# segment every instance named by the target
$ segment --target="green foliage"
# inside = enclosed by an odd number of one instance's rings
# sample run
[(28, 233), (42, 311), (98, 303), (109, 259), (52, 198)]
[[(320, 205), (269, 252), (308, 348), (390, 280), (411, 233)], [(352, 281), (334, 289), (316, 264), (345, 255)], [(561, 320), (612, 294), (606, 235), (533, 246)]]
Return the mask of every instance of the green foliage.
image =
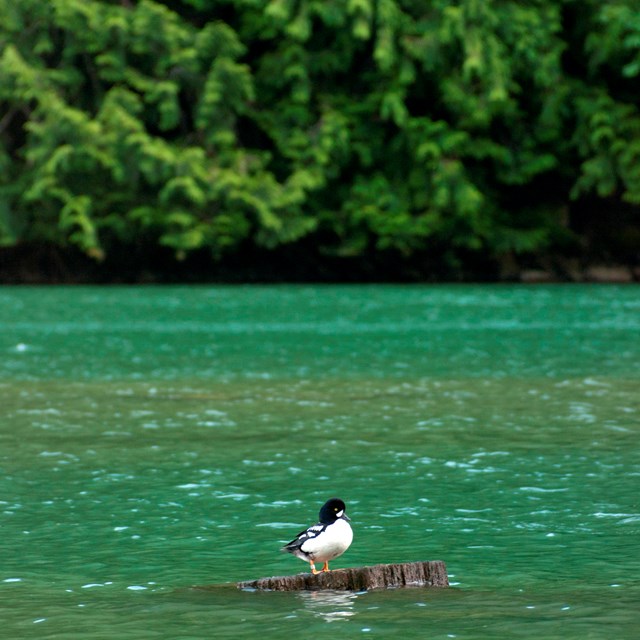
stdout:
[(590, 55), (590, 64), (593, 71), (606, 66), (615, 73), (627, 78), (640, 77), (640, 10), (632, 3), (619, 0), (602, 3), (597, 14), (595, 29), (588, 35), (586, 48)]
[(640, 206), (640, 113), (635, 105), (618, 103), (609, 96), (601, 92), (591, 97), (580, 99), (577, 103), (577, 110), (580, 117), (576, 134), (576, 143), (581, 156), (585, 159), (581, 166), (581, 175), (575, 184), (573, 192), (574, 196), (595, 191), (600, 197), (605, 198), (619, 194), (622, 199)]
[[(640, 116), (637, 100), (640, 76), (640, 14), (631, 0), (508, 3), (473, 0), (208, 0), (118, 2), (111, 0), (0, 0), (0, 245), (36, 240), (75, 246), (99, 260), (116, 244), (134, 244), (141, 235), (173, 250), (179, 258), (204, 247), (217, 257), (247, 242), (271, 248), (315, 234), (327, 243), (324, 249), (342, 255), (360, 255), (371, 250), (390, 250), (407, 256), (436, 247), (451, 259), (466, 251), (492, 256), (543, 251), (566, 220), (557, 212), (572, 199), (616, 199), (640, 206)], [(554, 185), (555, 192), (535, 187), (541, 181)]]
[(591, 75), (602, 81), (589, 90), (585, 89), (576, 101), (577, 123), (574, 141), (582, 160), (581, 173), (573, 188), (573, 196), (594, 192), (602, 198), (616, 197), (640, 206), (640, 110), (638, 100), (640, 73), (640, 12), (629, 3), (619, 1), (602, 4), (596, 14), (596, 29), (588, 36), (586, 44)]

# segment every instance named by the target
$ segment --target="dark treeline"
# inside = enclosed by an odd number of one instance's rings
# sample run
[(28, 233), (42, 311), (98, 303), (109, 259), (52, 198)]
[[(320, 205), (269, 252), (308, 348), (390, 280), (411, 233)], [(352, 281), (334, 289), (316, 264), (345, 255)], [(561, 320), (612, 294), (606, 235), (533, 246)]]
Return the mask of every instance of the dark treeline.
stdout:
[(559, 277), (578, 277), (590, 265), (623, 265), (640, 276), (640, 13), (636, 0), (169, 0), (0, 0), (0, 279), (179, 279), (478, 279), (515, 277), (525, 269), (542, 269)]

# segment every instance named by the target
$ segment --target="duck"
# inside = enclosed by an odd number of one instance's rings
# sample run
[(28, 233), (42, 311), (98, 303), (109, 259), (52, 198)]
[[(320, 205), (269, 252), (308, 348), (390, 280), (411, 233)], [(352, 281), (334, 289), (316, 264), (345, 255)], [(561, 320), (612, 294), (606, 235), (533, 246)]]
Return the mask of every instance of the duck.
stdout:
[[(281, 551), (290, 553), (304, 561), (309, 562), (312, 575), (330, 571), (328, 563), (343, 554), (351, 545), (353, 538), (353, 532), (349, 523), (350, 519), (346, 514), (346, 506), (343, 500), (339, 498), (331, 498), (324, 503), (319, 512), (319, 522), (300, 532), (293, 540), (282, 547)], [(316, 570), (315, 562), (323, 562), (323, 570)]]

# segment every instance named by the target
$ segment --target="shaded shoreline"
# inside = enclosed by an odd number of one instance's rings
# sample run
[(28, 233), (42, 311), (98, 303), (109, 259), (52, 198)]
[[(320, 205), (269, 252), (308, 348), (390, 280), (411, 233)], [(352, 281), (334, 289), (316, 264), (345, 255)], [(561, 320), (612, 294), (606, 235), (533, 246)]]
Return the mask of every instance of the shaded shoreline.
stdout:
[(171, 251), (144, 247), (124, 247), (110, 253), (104, 260), (98, 261), (70, 248), (65, 250), (52, 245), (27, 245), (0, 248), (0, 285), (47, 284), (183, 284), (370, 283), (553, 283), (571, 282), (626, 283), (640, 282), (640, 265), (609, 260), (550, 257), (517, 260), (510, 256), (499, 260), (483, 259), (473, 255), (463, 264), (450, 265), (440, 256), (432, 256), (425, 253), (407, 257), (390, 253), (376, 252), (356, 257), (326, 254), (306, 242), (269, 251), (250, 248), (216, 260), (203, 251), (178, 261)]

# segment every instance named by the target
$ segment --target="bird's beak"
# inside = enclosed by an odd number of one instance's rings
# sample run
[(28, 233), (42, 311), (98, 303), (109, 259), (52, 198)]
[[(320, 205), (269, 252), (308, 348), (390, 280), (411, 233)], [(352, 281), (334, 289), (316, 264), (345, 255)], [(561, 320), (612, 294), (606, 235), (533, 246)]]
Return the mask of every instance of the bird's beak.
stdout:
[(345, 520), (350, 521), (352, 520), (345, 514), (347, 513), (343, 513), (343, 516), (342, 516)]

